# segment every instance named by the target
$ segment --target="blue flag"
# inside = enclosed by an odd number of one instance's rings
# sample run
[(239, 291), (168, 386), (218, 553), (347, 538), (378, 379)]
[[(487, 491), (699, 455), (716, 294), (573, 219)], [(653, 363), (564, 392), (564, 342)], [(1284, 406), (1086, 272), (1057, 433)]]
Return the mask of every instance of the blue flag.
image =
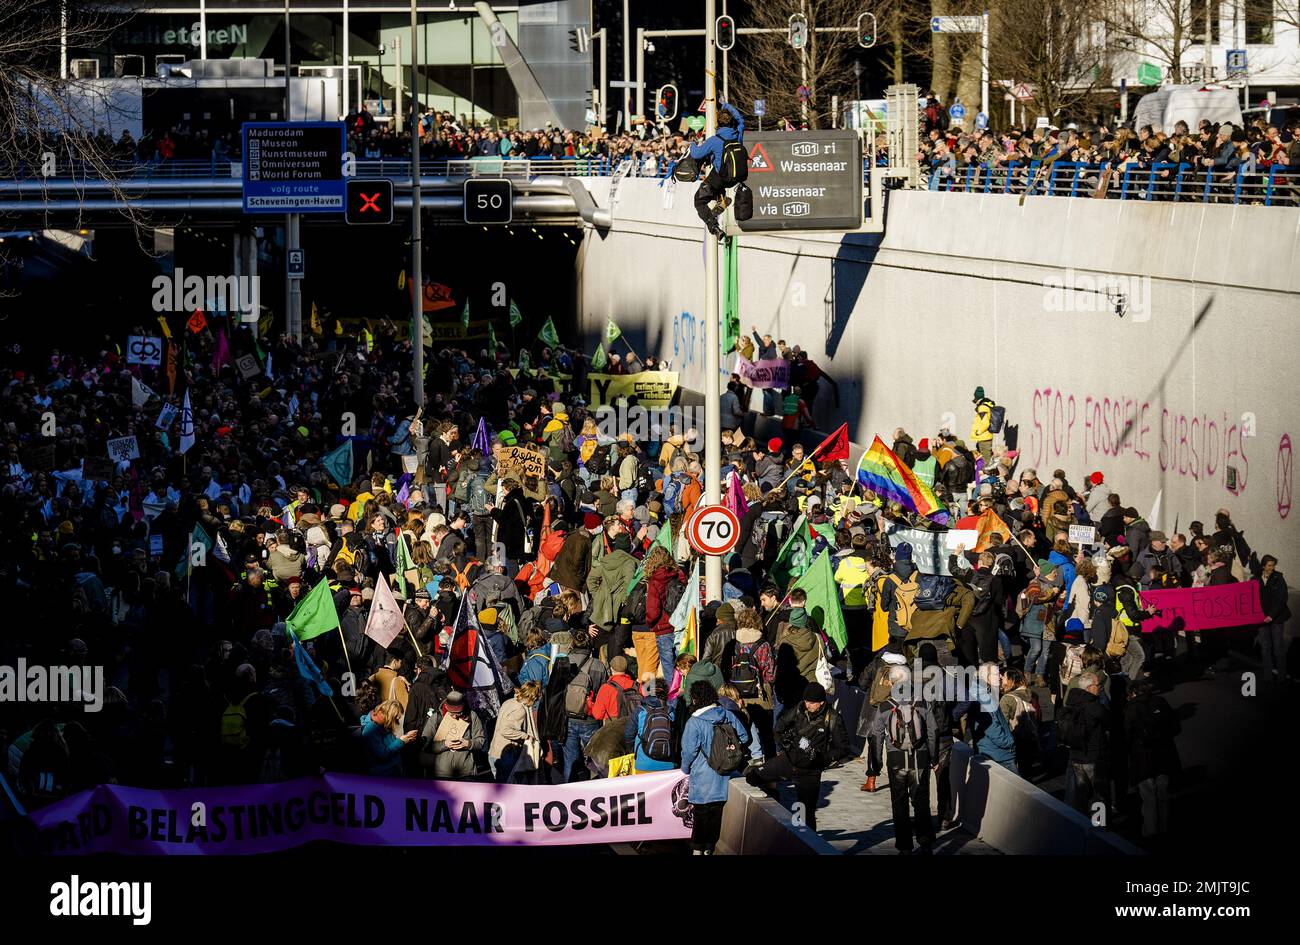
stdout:
[(306, 651), (304, 644), (300, 641), (291, 629), (286, 624), (286, 632), (293, 644), (293, 651), (298, 670), (301, 676), (325, 697), (332, 698), (334, 693), (332, 688), (324, 679), (319, 669)]
[(353, 454), (352, 443), (349, 438), (339, 447), (322, 458), (321, 463), (325, 470), (335, 482), (341, 486), (349, 484), (352, 480), (353, 466)]

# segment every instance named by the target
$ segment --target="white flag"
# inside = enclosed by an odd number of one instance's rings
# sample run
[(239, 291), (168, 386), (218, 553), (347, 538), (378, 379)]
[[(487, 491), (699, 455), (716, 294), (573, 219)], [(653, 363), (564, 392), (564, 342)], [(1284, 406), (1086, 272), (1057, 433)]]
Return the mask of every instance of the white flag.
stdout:
[(139, 407), (144, 405), (152, 397), (157, 396), (149, 387), (133, 376), (132, 379), (132, 398), (133, 406)]
[(268, 379), (273, 379), (272, 366), (272, 355), (270, 351), (267, 351), (264, 373)]
[(376, 583), (375, 592), (364, 633), (386, 650), (405, 628), (403, 615), (386, 578), (382, 574)]
[(1147, 523), (1152, 530), (1161, 530), (1160, 521), (1160, 517), (1162, 513), (1162, 503), (1163, 491), (1161, 488), (1156, 495), (1150, 514), (1147, 518)]
[(194, 424), (189, 391), (187, 387), (184, 397), (181, 415), (179, 447), (178, 452), (183, 454), (193, 447), (195, 440)]

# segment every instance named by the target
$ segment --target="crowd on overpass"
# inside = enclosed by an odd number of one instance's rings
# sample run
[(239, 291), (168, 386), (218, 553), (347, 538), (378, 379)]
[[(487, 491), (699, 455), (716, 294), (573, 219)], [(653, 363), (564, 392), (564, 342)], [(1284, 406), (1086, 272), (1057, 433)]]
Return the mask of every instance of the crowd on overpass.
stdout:
[[(868, 791), (888, 778), (901, 850), (928, 852), (938, 832), (954, 827), (946, 773), (954, 739), (1031, 780), (1066, 769), (1075, 805), (1109, 804), (1114, 824), (1139, 803), (1144, 834), (1159, 835), (1177, 767), (1176, 724), (1156, 688), (1223, 663), (1228, 635), (1133, 634), (1117, 651), (1112, 626), (1145, 618), (1140, 590), (1256, 580), (1268, 619), (1257, 639), (1275, 681), (1285, 676), (1286, 586), (1273, 558), (1253, 551), (1227, 513), (1169, 536), (1146, 523), (1123, 486), (1095, 469), (1040, 477), (1004, 442), (995, 402), (977, 389), (970, 435), (943, 429), (915, 438), (901, 428), (850, 463), (847, 426), (827, 437), (811, 429), (810, 402), (838, 396), (833, 380), (802, 351), (756, 329), (741, 346), (757, 360), (788, 359), (788, 387), (755, 391), (734, 374), (723, 397), (723, 498), (741, 522), (719, 599), (705, 604), (684, 523), (705, 494), (699, 429), (670, 419), (624, 433), (603, 424), (584, 352), (539, 340), (527, 359), (452, 349), (437, 351), (427, 369), (425, 409), (413, 407), (409, 343), (390, 337), (260, 341), (216, 325), (170, 343), (161, 368), (129, 363), (116, 343), (85, 355), (56, 350), (36, 359), (7, 352), (0, 380), (7, 458), (0, 498), (0, 586), (14, 611), (28, 614), (0, 643), (7, 664), (106, 667), (102, 711), (36, 702), (0, 702), (8, 775), (25, 804), (37, 806), (105, 781), (157, 788), (278, 781), (328, 768), (409, 777), (531, 783), (620, 776), (677, 767), (689, 771), (697, 853), (712, 851), (732, 775), (766, 787), (790, 780), (815, 828), (821, 771), (853, 757), (852, 736), (864, 737)], [(905, 699), (896, 687), (921, 669), (978, 672), (976, 689), (956, 701)], [(915, 537), (976, 521), (981, 543), (956, 548), (939, 576), (921, 576)], [(842, 718), (837, 688), (857, 684), (870, 694), (860, 718)], [(1095, 546), (1072, 548), (1064, 533), (1081, 521), (1098, 528)], [(719, 725), (743, 764), (719, 766)], [(936, 828), (928, 798), (931, 775), (941, 786)], [(658, 366), (646, 363), (603, 365), (611, 373)]]
[(1240, 190), (1245, 201), (1263, 201), (1269, 174), (1282, 178), (1274, 202), (1296, 203), (1300, 188), (1300, 117), (1279, 128), (1260, 117), (1242, 126), (1201, 120), (1194, 129), (1179, 120), (1169, 132), (1146, 125), (1141, 127), (1068, 124), (1024, 131), (968, 130), (952, 126), (943, 107), (931, 95), (926, 111), (919, 157), (931, 189), (995, 190), (1022, 193), (1104, 197), (1124, 189), (1155, 199), (1184, 199), (1209, 187), (1220, 200)]

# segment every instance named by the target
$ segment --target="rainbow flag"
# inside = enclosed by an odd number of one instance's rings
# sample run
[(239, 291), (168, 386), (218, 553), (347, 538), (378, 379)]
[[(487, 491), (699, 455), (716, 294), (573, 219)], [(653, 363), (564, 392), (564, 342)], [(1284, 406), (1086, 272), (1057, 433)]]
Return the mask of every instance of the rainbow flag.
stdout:
[(909, 467), (904, 464), (877, 435), (871, 446), (861, 457), (857, 469), (857, 479), (863, 488), (880, 496), (887, 502), (895, 502), (908, 510), (927, 517), (931, 517), (941, 524), (947, 524), (948, 511), (938, 502), (931, 489), (918, 479)]

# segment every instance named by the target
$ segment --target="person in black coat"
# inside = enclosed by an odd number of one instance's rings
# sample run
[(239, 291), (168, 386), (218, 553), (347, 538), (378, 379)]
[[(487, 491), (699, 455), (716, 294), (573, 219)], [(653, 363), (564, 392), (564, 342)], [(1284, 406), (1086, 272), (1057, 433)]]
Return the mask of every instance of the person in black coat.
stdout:
[(1142, 811), (1142, 833), (1144, 838), (1159, 837), (1167, 832), (1169, 803), (1168, 796), (1170, 778), (1178, 773), (1181, 767), (1175, 739), (1182, 729), (1176, 713), (1165, 699), (1155, 694), (1153, 687), (1147, 681), (1139, 681), (1132, 684), (1124, 711), (1124, 728), (1128, 745), (1130, 779), (1138, 788)]
[(530, 556), (530, 552), (525, 550), (529, 524), (532, 518), (534, 502), (524, 492), (516, 480), (508, 478), (503, 481), (503, 497), (499, 506), (489, 506), (490, 512), (497, 526), (497, 541), (504, 545), (507, 557), (511, 562), (521, 563)]
[[(416, 659), (415, 664), (416, 676), (409, 688), (406, 710), (403, 720), (403, 731), (421, 731), (430, 712), (437, 712), (451, 687), (445, 672), (439, 669), (433, 656), (427, 654)], [(418, 751), (412, 742), (409, 759), (418, 765)], [(425, 777), (432, 777), (431, 771), (424, 774)]]
[(1286, 669), (1285, 623), (1291, 618), (1288, 601), (1288, 588), (1282, 573), (1276, 570), (1277, 560), (1272, 554), (1259, 558), (1252, 554), (1250, 560), (1251, 571), (1260, 585), (1261, 608), (1265, 616), (1265, 621), (1259, 628), (1259, 639), (1262, 659), (1271, 672), (1274, 681), (1280, 680)]
[(1090, 816), (1093, 799), (1105, 800), (1107, 796), (1110, 721), (1107, 710), (1100, 699), (1101, 685), (1098, 676), (1092, 670), (1081, 673), (1076, 687), (1068, 691), (1058, 730), (1061, 741), (1069, 747), (1069, 769), (1067, 773), (1066, 802), (1082, 813)]

